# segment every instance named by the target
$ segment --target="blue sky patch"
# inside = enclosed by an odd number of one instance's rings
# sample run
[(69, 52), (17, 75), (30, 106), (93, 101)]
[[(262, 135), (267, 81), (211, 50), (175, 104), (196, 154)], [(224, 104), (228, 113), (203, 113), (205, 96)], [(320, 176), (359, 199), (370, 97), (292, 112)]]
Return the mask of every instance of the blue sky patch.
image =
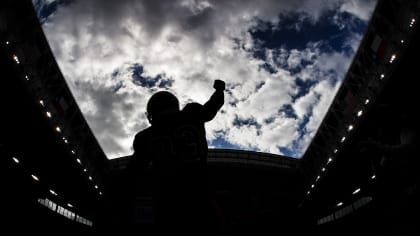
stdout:
[(276, 26), (269, 22), (259, 21), (259, 24), (254, 28), (250, 30), (250, 33), (254, 39), (257, 39), (261, 48), (268, 48), (273, 49), (278, 48), (295, 49), (304, 50), (309, 42), (327, 41), (329, 43), (323, 45), (323, 50), (328, 51), (328, 50), (341, 51), (347, 49), (345, 41), (351, 33), (363, 33), (366, 27), (366, 23), (355, 17), (345, 12), (341, 13), (334, 11), (328, 11), (322, 15), (319, 20), (314, 23), (307, 17), (302, 18), (300, 13), (294, 12), (287, 14), (283, 14), (279, 16), (279, 22)]
[(170, 79), (165, 78), (165, 74), (160, 74), (155, 77), (143, 76), (143, 66), (137, 63), (134, 63), (130, 68), (132, 72), (132, 74), (133, 82), (138, 85), (144, 87), (151, 88), (155, 87), (162, 88), (168, 88), (172, 86), (172, 80)]
[(227, 142), (222, 136), (221, 138), (220, 136), (215, 139), (210, 141), (209, 144), (210, 146), (214, 146), (215, 148), (230, 149), (234, 149), (238, 150), (239, 149), (243, 149), (240, 146), (232, 144), (233, 143)]
[(48, 1), (42, 0), (32, 0), (34, 6), (36, 11), (37, 11), (38, 18), (41, 24), (43, 23), (52, 15), (57, 11), (59, 5), (63, 5), (64, 6), (69, 4), (73, 2), (75, 0), (60, 0), (52, 1), (49, 3), (45, 3)]
[(261, 123), (260, 125), (254, 118), (242, 119), (236, 116), (233, 122), (233, 125), (236, 126), (240, 127), (243, 126), (254, 126), (258, 129), (262, 128), (261, 127)]

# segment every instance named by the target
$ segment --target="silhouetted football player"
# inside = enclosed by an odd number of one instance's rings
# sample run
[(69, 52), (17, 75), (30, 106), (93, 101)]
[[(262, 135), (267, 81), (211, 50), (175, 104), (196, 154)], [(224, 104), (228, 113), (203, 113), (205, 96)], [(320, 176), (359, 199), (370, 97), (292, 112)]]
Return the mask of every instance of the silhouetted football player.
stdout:
[(207, 177), (207, 155), (208, 147), (205, 132), (205, 123), (213, 119), (224, 103), (225, 82), (215, 79), (214, 86), (215, 91), (207, 102), (203, 105), (196, 103), (189, 103), (180, 111), (178, 99), (171, 92), (163, 91), (155, 93), (148, 102), (146, 114), (151, 126), (136, 134), (133, 145), (134, 153), (129, 166), (129, 171), (135, 175), (143, 170), (151, 163), (153, 175), (153, 197), (155, 217), (155, 222), (159, 226), (172, 226), (165, 229), (173, 232), (177, 229), (183, 232), (189, 232), (193, 233), (197, 230), (203, 231), (208, 226), (214, 225), (218, 218), (216, 209), (208, 190)]

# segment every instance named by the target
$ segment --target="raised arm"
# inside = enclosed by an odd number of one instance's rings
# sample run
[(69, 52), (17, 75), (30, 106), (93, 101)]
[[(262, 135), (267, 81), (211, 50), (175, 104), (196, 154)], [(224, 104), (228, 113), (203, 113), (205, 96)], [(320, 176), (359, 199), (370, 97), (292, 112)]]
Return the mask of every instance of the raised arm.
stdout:
[(212, 120), (215, 116), (224, 103), (224, 98), (225, 82), (221, 80), (215, 80), (214, 84), (213, 86), (216, 91), (214, 92), (210, 98), (203, 106), (203, 117), (205, 122)]

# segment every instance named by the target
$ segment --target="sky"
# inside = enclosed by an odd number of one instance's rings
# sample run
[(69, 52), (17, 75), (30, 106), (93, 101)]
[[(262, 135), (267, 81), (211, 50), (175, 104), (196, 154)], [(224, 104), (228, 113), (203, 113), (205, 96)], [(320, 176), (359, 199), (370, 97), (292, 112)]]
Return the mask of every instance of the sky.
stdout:
[(182, 0), (118, 0), (33, 0), (33, 4), (56, 60), (83, 114), (106, 155), (111, 159), (132, 154), (132, 144), (135, 134), (149, 126), (145, 113), (147, 101), (155, 91), (167, 90), (175, 94), (180, 101), (181, 108), (192, 101), (204, 104), (214, 91), (212, 87), (215, 78), (226, 81), (225, 104), (214, 119), (206, 124), (206, 135), (210, 148), (227, 148), (274, 153), (296, 158), (301, 158), (313, 138), (337, 92), (362, 38), (376, 4), (375, 0)]

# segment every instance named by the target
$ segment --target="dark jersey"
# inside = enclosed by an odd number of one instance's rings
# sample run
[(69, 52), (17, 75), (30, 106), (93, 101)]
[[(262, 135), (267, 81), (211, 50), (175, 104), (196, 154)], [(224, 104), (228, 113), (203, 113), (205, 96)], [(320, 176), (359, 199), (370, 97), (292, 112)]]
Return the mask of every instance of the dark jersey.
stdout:
[(203, 112), (203, 106), (195, 103), (189, 104), (181, 111), (169, 114), (154, 123), (154, 125), (138, 133), (135, 137), (133, 146), (135, 152), (132, 160), (130, 164), (136, 166), (136, 170), (142, 169), (151, 162), (155, 176), (161, 185), (174, 181), (186, 174), (186, 171), (193, 170), (194, 167), (201, 168), (205, 166), (207, 151), (207, 143), (205, 135), (204, 121), (201, 116)]

